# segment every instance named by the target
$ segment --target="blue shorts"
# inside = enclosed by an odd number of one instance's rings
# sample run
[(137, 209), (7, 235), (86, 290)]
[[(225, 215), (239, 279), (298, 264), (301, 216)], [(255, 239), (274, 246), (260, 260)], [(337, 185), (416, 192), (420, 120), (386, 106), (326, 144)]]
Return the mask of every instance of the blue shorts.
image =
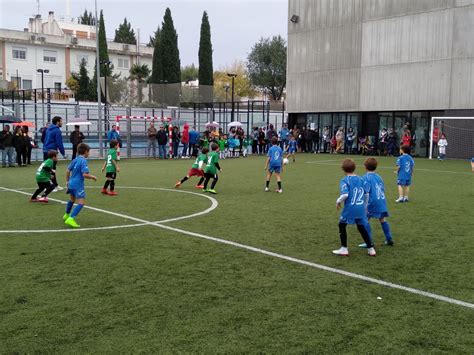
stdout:
[(411, 179), (407, 180), (403, 179), (398, 179), (397, 181), (397, 185), (402, 186), (410, 186), (411, 184)]
[(348, 217), (341, 215), (339, 221), (341, 223), (350, 224), (365, 225), (369, 222), (368, 221), (367, 217), (358, 218)]
[(296, 151), (296, 149), (288, 149), (288, 153), (290, 154), (294, 154)]
[(275, 166), (270, 165), (269, 168), (269, 172), (272, 173), (281, 173), (281, 171), (282, 167), (279, 165), (273, 165)]
[(377, 218), (377, 219), (389, 217), (389, 213), (387, 212), (370, 212), (369, 210), (368, 214), (368, 218)]
[(77, 199), (85, 199), (86, 196), (84, 187), (74, 188), (76, 187), (69, 187), (66, 193), (76, 198)]

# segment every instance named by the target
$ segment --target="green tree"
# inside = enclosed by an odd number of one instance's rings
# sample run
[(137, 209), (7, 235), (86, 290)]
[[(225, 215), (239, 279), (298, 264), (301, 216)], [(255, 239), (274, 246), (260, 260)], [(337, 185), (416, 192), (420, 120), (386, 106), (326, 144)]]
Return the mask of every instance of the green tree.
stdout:
[(249, 77), (253, 85), (260, 88), (265, 92), (269, 94), (273, 100), (280, 100), (283, 94), (286, 83), (287, 49), (285, 40), (280, 36), (275, 36), (271, 38), (263, 38), (257, 43), (253, 47), (248, 57), (248, 69)]
[(160, 83), (163, 77), (162, 60), (161, 53), (162, 55), (162, 50), (160, 45), (161, 43), (160, 39), (161, 37), (161, 30), (159, 26), (155, 34), (153, 39), (154, 53), (153, 51), (152, 74), (150, 78), (150, 83)]
[(149, 41), (147, 45), (147, 47), (154, 47), (155, 45), (155, 40), (159, 35), (161, 31), (160, 27), (159, 25), (157, 29), (153, 34), (153, 35), (149, 37)]
[(86, 8), (83, 14), (84, 15), (79, 16), (78, 19), (78, 23), (80, 24), (92, 26), (95, 26), (95, 19), (91, 12), (90, 11), (88, 12)]
[(198, 79), (199, 77), (199, 72), (198, 68), (195, 67), (194, 62), (193, 64), (186, 66), (181, 69), (181, 81), (184, 82), (194, 81)]
[(199, 55), (199, 84), (212, 86), (214, 81), (213, 78), (213, 66), (212, 51), (211, 34), (209, 21), (208, 17), (207, 12), (204, 11), (202, 19), (201, 30), (200, 34)]
[(75, 96), (77, 101), (86, 101), (90, 100), (92, 95), (91, 94), (91, 83), (86, 66), (86, 63), (84, 59), (83, 59), (80, 64), (79, 73), (77, 76), (78, 86)]
[(256, 92), (248, 76), (245, 63), (237, 61), (230, 66), (224, 67), (214, 73), (214, 97), (216, 101), (226, 101), (226, 91), (225, 87), (228, 86), (227, 95), (227, 99), (230, 103), (231, 97), (231, 85), (232, 79), (228, 77), (227, 73), (237, 74), (234, 80), (234, 84), (235, 100), (238, 101), (242, 98), (248, 98), (252, 99), (256, 96)]
[(130, 44), (136, 44), (136, 40), (135, 33), (131, 26), (131, 25), (130, 21), (129, 23), (125, 17), (123, 23), (119, 25), (118, 29), (115, 30), (115, 35), (114, 42)]
[(142, 101), (142, 86), (141, 84), (148, 78), (150, 74), (150, 70), (148, 66), (145, 64), (141, 65), (135, 64), (131, 67), (130, 72), (130, 79), (132, 80), (136, 80), (138, 84), (137, 86), (138, 94), (138, 102), (141, 103)]
[(159, 45), (161, 50), (163, 79), (169, 83), (181, 83), (181, 70), (178, 43), (178, 36), (174, 26), (170, 9), (166, 8), (161, 30)]
[[(100, 77), (105, 77), (109, 78), (113, 76), (112, 75), (113, 65), (108, 65), (105, 63), (109, 62), (108, 48), (107, 43), (103, 10), (100, 11), (98, 40), (99, 44), (99, 57), (100, 65), (99, 67)], [(97, 76), (96, 64), (95, 66), (94, 73), (92, 82), (91, 89), (94, 92), (93, 97), (97, 101)], [(102, 101), (106, 101), (102, 94)]]

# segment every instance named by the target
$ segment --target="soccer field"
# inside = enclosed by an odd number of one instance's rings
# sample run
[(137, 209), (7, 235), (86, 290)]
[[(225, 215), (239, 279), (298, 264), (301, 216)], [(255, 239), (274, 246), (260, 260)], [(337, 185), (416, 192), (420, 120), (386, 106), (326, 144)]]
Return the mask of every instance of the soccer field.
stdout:
[[(98, 182), (87, 181), (87, 205), (77, 219), (83, 228), (71, 231), (61, 222), (67, 197), (64, 191), (51, 194), (48, 205), (28, 203), (29, 196), (35, 188), (35, 168), (0, 169), (0, 353), (67, 352), (226, 352), (399, 353), (472, 353), (474, 346), (474, 176), (468, 162), (416, 160), (410, 203), (396, 204), (395, 158), (380, 158), (378, 173), (384, 178), (395, 247), (383, 246), (383, 234), (378, 222), (371, 221), (378, 257), (368, 257), (366, 251), (357, 247), (362, 240), (354, 227), (348, 228), (350, 257), (336, 257), (330, 251), (339, 247), (338, 220), (335, 201), (339, 194), (342, 156), (298, 154), (296, 163), (287, 166), (283, 175), (283, 194), (264, 192), (264, 157), (220, 161), (223, 170), (216, 188), (218, 195), (204, 194), (194, 188), (195, 180), (187, 181), (178, 191), (173, 188), (175, 182), (184, 176), (191, 164), (190, 160), (169, 161), (123, 160), (117, 182), (118, 197), (100, 195), (104, 179), (100, 171), (101, 162), (90, 161), (91, 173), (100, 177)], [(58, 166), (60, 184), (64, 185), (66, 163)], [(363, 173), (363, 157), (355, 157), (358, 175)]]

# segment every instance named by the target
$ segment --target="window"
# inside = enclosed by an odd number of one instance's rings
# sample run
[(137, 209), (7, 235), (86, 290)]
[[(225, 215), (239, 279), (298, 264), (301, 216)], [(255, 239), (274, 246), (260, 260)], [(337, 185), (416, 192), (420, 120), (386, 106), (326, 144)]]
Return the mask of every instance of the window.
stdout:
[(23, 83), (23, 89), (26, 90), (31, 90), (32, 88), (32, 80), (25, 80), (24, 78)]
[(118, 68), (123, 69), (129, 69), (129, 59), (123, 59), (119, 58), (118, 61)]
[(44, 50), (43, 53), (43, 61), (46, 62), (52, 63), (56, 63), (57, 53), (56, 51), (46, 50)]
[(86, 66), (88, 64), (89, 56), (87, 55), (82, 54), (78, 54), (77, 57), (77, 64), (80, 65), (81, 65), (82, 61), (85, 61)]
[(22, 60), (26, 60), (26, 48), (14, 47), (13, 46), (12, 55), (13, 59)]
[(54, 84), (54, 88), (55, 92), (61, 92), (61, 86), (62, 88), (61, 82), (55, 82)]

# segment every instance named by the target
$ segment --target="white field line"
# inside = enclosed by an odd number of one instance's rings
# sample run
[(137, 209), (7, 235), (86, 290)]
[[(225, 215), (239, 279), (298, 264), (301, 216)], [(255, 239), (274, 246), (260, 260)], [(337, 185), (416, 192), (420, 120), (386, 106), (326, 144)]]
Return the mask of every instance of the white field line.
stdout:
[[(406, 292), (456, 305), (469, 308), (474, 309), (474, 304), (425, 291), (389, 282), (366, 276), (338, 269), (315, 263), (273, 252), (243, 244), (198, 233), (183, 230), (154, 222), (147, 221), (130, 216), (96, 208), (89, 206), (84, 206), (95, 211), (104, 213), (135, 221), (160, 228), (211, 241), (236, 247), (242, 249), (269, 256), (298, 264), (303, 265), (333, 273), (368, 282), (395, 289), (401, 290)], [(0, 187), (1, 189), (26, 195), (30, 194), (21, 191)], [(50, 199), (53, 201), (64, 203), (64, 201)]]
[[(473, 173), (463, 172), (440, 170), (418, 168), (415, 166), (414, 170), (415, 174), (418, 171), (428, 172), (441, 173), (459, 174), (464, 175), (469, 175), (474, 176), (474, 174)], [(317, 164), (333, 166), (341, 166), (342, 160), (336, 160), (340, 162), (338, 163), (340, 164), (331, 163), (328, 161), (309, 161), (305, 163), (309, 164)], [(396, 170), (396, 166), (391, 167), (387, 167), (379, 166), (378, 169), (390, 169), (395, 171)], [(357, 161), (357, 158), (353, 160)]]

